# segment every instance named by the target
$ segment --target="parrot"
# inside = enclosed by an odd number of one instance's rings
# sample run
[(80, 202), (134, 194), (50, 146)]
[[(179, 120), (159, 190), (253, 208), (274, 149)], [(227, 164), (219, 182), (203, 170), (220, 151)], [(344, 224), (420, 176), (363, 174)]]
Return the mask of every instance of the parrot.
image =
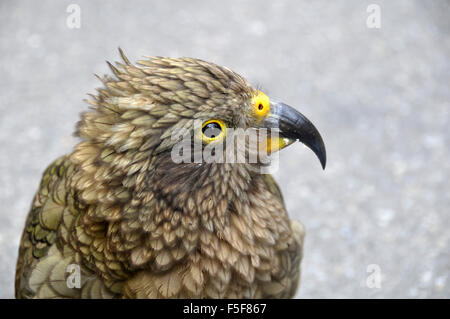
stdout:
[[(97, 77), (103, 84), (86, 101), (90, 108), (81, 114), (74, 134), (80, 139), (72, 152), (56, 159), (44, 172), (26, 220), (19, 247), (15, 278), (15, 298), (140, 298), (294, 298), (299, 284), (305, 231), (303, 225), (289, 218), (281, 191), (271, 174), (259, 170), (268, 164), (262, 160), (264, 153), (272, 155), (296, 141), (301, 142), (316, 154), (324, 170), (326, 162), (326, 149), (320, 133), (308, 118), (294, 108), (269, 97), (241, 76), (225, 67), (198, 59), (146, 56), (133, 64), (119, 47), (121, 62), (108, 63), (111, 74)], [(223, 145), (227, 151), (257, 154), (257, 161), (192, 160), (195, 154), (203, 154), (210, 147), (212, 155), (220, 153), (218, 145)], [(252, 148), (248, 143), (236, 145), (224, 143), (240, 129), (260, 133), (268, 129), (271, 133), (265, 141)], [(173, 151), (186, 139), (181, 153)], [(182, 162), (175, 157), (182, 153), (187, 154)]]

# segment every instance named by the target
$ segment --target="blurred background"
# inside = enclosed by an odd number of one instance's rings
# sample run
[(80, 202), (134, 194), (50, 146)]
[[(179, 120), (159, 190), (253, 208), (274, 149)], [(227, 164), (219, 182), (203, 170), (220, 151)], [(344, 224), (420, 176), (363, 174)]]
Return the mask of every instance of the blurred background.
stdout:
[[(450, 292), (450, 194), (449, 110), (450, 106), (450, 7), (448, 1), (203, 1), (0, 1), (0, 204), (0, 297), (12, 298), (17, 249), (26, 216), (43, 171), (51, 161), (72, 149), (78, 140), (72, 136), (79, 113), (88, 107), (82, 100), (102, 84), (92, 74), (110, 73), (104, 60), (119, 60), (117, 48), (122, 47), (132, 62), (146, 55), (196, 57), (228, 67), (262, 88), (270, 96), (294, 106), (308, 117), (319, 129), (327, 147), (328, 159), (327, 168), (323, 172), (313, 153), (297, 143), (280, 153), (281, 168), (275, 175), (282, 189), (290, 216), (303, 222), (307, 231), (299, 298), (450, 298)], [(80, 29), (67, 21), (74, 7), (70, 4), (76, 4), (80, 10)]]

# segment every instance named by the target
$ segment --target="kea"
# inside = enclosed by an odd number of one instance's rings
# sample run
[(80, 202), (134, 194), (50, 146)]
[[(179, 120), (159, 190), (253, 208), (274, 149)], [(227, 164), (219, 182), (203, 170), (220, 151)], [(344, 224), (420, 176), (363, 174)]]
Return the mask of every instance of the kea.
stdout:
[[(313, 124), (297, 110), (268, 96), (248, 83), (244, 78), (227, 68), (195, 58), (147, 57), (133, 64), (119, 48), (122, 61), (108, 64), (113, 74), (98, 78), (104, 83), (87, 101), (91, 108), (82, 114), (75, 133), (80, 139), (73, 152), (56, 159), (45, 171), (27, 217), (20, 244), (15, 279), (15, 298), (290, 298), (295, 295), (299, 282), (304, 236), (302, 224), (290, 220), (279, 188), (273, 177), (262, 169), (271, 164), (263, 154), (271, 158), (281, 149), (298, 140), (311, 149), (325, 168), (326, 152), (322, 138)], [(256, 145), (250, 142), (249, 133), (244, 143), (227, 143), (230, 137), (238, 135), (239, 130), (256, 132)], [(221, 151), (217, 145), (223, 145), (222, 149), (241, 154), (244, 160), (218, 159)], [(209, 148), (213, 160), (205, 156), (198, 160), (196, 156)], [(246, 160), (248, 154), (256, 155), (256, 161)]]

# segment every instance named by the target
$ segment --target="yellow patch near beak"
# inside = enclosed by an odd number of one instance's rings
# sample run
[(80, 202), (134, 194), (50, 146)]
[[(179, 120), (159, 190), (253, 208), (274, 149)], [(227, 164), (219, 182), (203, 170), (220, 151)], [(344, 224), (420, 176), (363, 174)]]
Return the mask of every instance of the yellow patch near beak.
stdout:
[(267, 137), (267, 139), (263, 139), (259, 144), (259, 151), (262, 152), (265, 150), (267, 154), (271, 154), (278, 151), (291, 144), (295, 141), (287, 138), (277, 137), (275, 138), (271, 137)]

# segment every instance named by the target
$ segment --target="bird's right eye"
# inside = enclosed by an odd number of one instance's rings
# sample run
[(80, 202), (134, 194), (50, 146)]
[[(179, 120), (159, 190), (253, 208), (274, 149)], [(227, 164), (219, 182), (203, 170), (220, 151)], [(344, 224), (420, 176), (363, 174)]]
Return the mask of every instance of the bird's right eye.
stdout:
[(202, 136), (204, 141), (208, 143), (214, 141), (221, 139), (222, 139), (225, 134), (226, 127), (225, 123), (220, 120), (210, 120), (203, 123), (202, 128)]

